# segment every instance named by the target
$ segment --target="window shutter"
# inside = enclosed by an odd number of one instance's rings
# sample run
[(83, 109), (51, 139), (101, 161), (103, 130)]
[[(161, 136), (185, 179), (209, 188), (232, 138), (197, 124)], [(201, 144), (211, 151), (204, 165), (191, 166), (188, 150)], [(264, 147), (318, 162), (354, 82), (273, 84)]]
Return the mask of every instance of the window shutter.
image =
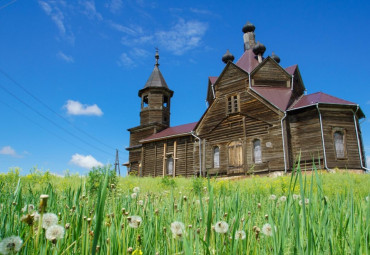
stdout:
[(262, 156), (261, 149), (260, 140), (255, 140), (253, 143), (254, 148), (253, 152), (254, 150), (254, 162), (257, 163), (262, 163)]

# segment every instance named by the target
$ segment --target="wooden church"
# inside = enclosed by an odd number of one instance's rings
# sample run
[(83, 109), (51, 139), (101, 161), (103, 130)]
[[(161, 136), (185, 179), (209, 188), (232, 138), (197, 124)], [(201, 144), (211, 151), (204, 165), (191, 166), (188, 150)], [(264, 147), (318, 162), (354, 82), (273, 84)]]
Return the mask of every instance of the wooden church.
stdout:
[(279, 64), (280, 58), (274, 54), (264, 57), (265, 45), (255, 41), (255, 26), (248, 22), (243, 28), (244, 54), (234, 63), (234, 57), (228, 50), (221, 60), (226, 64), (219, 77), (209, 77), (206, 98), (209, 106), (200, 119), (192, 123), (171, 127), (170, 122), (171, 99), (174, 93), (168, 86), (159, 68), (157, 51), (155, 67), (144, 87), (137, 93), (141, 100), (140, 125), (129, 129), (130, 134), (129, 161), (126, 165), (129, 172), (136, 173), (140, 176), (183, 176), (206, 175), (228, 176), (258, 173), (286, 172), (291, 170), (299, 154), (302, 165), (310, 169), (313, 159), (318, 167), (329, 171), (335, 168), (365, 170), (365, 156), (359, 122), (365, 116), (357, 104), (320, 92), (305, 95), (305, 87), (297, 64), (285, 68)]

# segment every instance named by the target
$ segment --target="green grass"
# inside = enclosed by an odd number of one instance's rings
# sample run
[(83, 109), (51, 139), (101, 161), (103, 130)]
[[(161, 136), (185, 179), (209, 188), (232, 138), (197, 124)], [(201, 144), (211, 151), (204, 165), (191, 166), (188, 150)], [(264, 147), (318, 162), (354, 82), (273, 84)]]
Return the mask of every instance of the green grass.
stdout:
[[(254, 177), (236, 181), (216, 179), (207, 179), (177, 178), (173, 179), (127, 177), (121, 178), (115, 187), (106, 184), (107, 178), (103, 178), (99, 191), (95, 194), (89, 194), (86, 188), (86, 179), (76, 176), (63, 178), (50, 175), (40, 174), (19, 177), (16, 171), (0, 175), (0, 240), (13, 235), (20, 236), (24, 242), (19, 254), (100, 254), (126, 254), (131, 246), (133, 254), (199, 254), (370, 254), (370, 202), (365, 199), (369, 196), (370, 175), (343, 173), (334, 174), (314, 172), (305, 176), (298, 167), (296, 173), (289, 176), (274, 178)], [(20, 221), (23, 206), (31, 203), (38, 207), (40, 194), (49, 194), (46, 211), (57, 214), (60, 226), (70, 225), (62, 239), (57, 240), (55, 244), (45, 238), (45, 230), (37, 231), (38, 222), (30, 226)], [(185, 229), (183, 236), (174, 238), (171, 229), (171, 223), (177, 221), (184, 223)], [(217, 233), (214, 228), (217, 221), (228, 222), (229, 228), (226, 234)], [(142, 218), (139, 228), (131, 228), (127, 217), (136, 215)], [(262, 231), (264, 224), (270, 224), (273, 236), (265, 235)], [(235, 239), (235, 232), (243, 229), (246, 234), (245, 240)], [(136, 199), (131, 197), (134, 187), (141, 187)], [(280, 196), (286, 196), (286, 202), (280, 201)], [(269, 199), (272, 194), (276, 195), (276, 200)], [(293, 195), (300, 195), (300, 199), (293, 199)], [(36, 242), (38, 232), (40, 238)]]

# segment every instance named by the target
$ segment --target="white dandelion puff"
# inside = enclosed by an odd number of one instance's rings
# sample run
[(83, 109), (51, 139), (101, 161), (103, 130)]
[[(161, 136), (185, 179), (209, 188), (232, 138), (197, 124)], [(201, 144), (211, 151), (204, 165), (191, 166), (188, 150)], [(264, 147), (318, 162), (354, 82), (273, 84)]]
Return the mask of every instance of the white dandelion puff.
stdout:
[(52, 226), (57, 224), (58, 222), (58, 218), (56, 214), (50, 213), (46, 213), (43, 215), (42, 222), (42, 227), (45, 229), (47, 229)]
[(50, 240), (51, 241), (56, 239), (60, 239), (64, 237), (64, 235), (65, 231), (63, 227), (59, 225), (54, 225), (47, 228), (46, 233), (46, 239)]
[(368, 202), (370, 201), (370, 197), (368, 196), (364, 199)]
[(176, 222), (171, 223), (171, 230), (174, 238), (181, 237), (183, 236), (185, 229), (185, 227), (183, 223), (178, 221), (174, 221)]
[(293, 194), (293, 200), (296, 200), (300, 198), (300, 195), (296, 194)]
[(140, 206), (143, 206), (144, 203), (143, 200), (139, 200), (138, 203)]
[(129, 226), (132, 228), (138, 228), (142, 222), (142, 218), (139, 216), (130, 216), (127, 218), (129, 222)]
[(282, 196), (278, 199), (282, 202), (284, 202), (288, 199), (287, 198), (286, 196)]
[(241, 230), (237, 231), (236, 231), (235, 235), (235, 239), (239, 240), (237, 239), (244, 240), (246, 238), (246, 234), (245, 231)]
[(131, 196), (132, 199), (136, 199), (137, 195), (137, 193), (132, 193)]
[(271, 236), (273, 235), (272, 228), (270, 224), (266, 223), (267, 224), (263, 225), (262, 229), (262, 233), (267, 236)]
[(276, 195), (272, 194), (269, 196), (269, 200), (276, 200), (277, 196), (276, 198)]
[(215, 226), (215, 230), (217, 233), (221, 233), (223, 234), (227, 232), (229, 227), (228, 223), (227, 223), (223, 221), (220, 221), (216, 223)]
[(0, 253), (5, 255), (8, 254), (14, 254), (20, 251), (23, 242), (21, 238), (18, 236), (9, 236), (11, 237), (4, 238), (0, 243)]
[[(307, 198), (306, 197), (304, 201), (305, 205), (308, 205), (309, 203), (309, 199)], [(302, 203), (303, 203), (301, 199), (299, 202), (300, 207), (301, 205), (302, 207)]]
[(140, 192), (140, 188), (138, 187), (134, 187), (133, 190), (134, 193), (139, 193)]

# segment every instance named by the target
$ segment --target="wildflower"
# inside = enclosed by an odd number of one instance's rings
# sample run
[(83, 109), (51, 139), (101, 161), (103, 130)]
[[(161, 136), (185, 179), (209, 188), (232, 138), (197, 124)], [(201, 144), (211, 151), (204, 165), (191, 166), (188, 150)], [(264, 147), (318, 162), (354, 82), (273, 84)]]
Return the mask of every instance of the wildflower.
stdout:
[(136, 199), (137, 195), (137, 193), (132, 193), (131, 196), (132, 199)]
[(282, 196), (278, 199), (282, 202), (284, 202), (288, 199), (287, 198), (286, 196)]
[(58, 223), (58, 219), (57, 215), (56, 215), (52, 213), (47, 213), (43, 215), (42, 223), (42, 227), (45, 229), (47, 229), (52, 226), (57, 224)]
[(54, 225), (47, 228), (46, 233), (46, 239), (50, 240), (51, 241), (60, 239), (64, 237), (64, 235), (65, 231), (63, 227), (59, 225)]
[(293, 194), (293, 200), (296, 200), (300, 198), (300, 195), (296, 194)]
[(134, 193), (139, 193), (140, 192), (140, 188), (138, 187), (134, 187), (133, 190)]
[(364, 199), (368, 202), (370, 201), (370, 197), (368, 196)]
[(132, 254), (135, 255), (142, 255), (143, 253), (138, 247), (135, 251), (134, 250)]
[(277, 196), (276, 198), (276, 195), (272, 194), (269, 196), (269, 200), (276, 200)]
[(138, 203), (140, 206), (143, 206), (144, 203), (143, 200), (139, 200)]
[(11, 237), (4, 238), (0, 243), (0, 253), (5, 255), (8, 254), (14, 254), (20, 251), (23, 242), (21, 238), (18, 236), (9, 236)]
[(220, 221), (216, 223), (215, 226), (215, 230), (217, 233), (221, 233), (223, 234), (227, 232), (229, 227), (228, 223), (227, 223), (223, 221)]
[(184, 234), (185, 228), (184, 224), (182, 222), (176, 221), (172, 223), (171, 224), (171, 230), (174, 238), (180, 237)]
[[(309, 199), (307, 198), (306, 197), (304, 201), (305, 205), (308, 205), (309, 203)], [(301, 199), (299, 202), (300, 207), (301, 205), (302, 207), (302, 203), (303, 203)]]
[(129, 226), (132, 228), (138, 228), (140, 225), (142, 221), (142, 218), (139, 216), (129, 216), (131, 217), (127, 217), (127, 218), (129, 222)]
[(29, 226), (33, 225), (34, 221), (34, 217), (32, 215), (28, 214), (27, 215), (23, 215), (20, 219), (21, 221), (29, 225)]
[(40, 217), (39, 213), (35, 212), (32, 214), (31, 215), (33, 218), (34, 222), (35, 222), (39, 221)]
[(262, 229), (262, 233), (267, 236), (271, 236), (273, 235), (272, 228), (270, 224), (266, 223), (267, 224), (263, 225)]
[(235, 239), (239, 240), (237, 239), (244, 240), (246, 238), (246, 234), (245, 231), (241, 230), (237, 231), (236, 231), (235, 235)]

